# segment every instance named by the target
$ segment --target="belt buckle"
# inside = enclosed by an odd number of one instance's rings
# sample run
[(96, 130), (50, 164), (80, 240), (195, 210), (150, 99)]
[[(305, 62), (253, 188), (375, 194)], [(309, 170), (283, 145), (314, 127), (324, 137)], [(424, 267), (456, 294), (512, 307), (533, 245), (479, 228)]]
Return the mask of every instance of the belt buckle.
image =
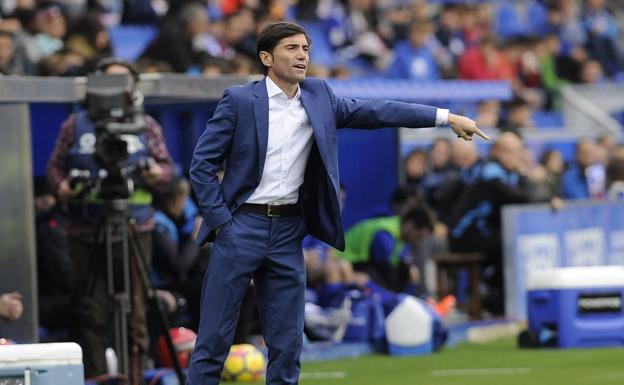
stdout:
[(279, 217), (282, 215), (273, 212), (274, 208), (275, 209), (275, 211), (278, 206), (269, 204), (267, 206), (267, 214), (265, 214), (269, 217)]

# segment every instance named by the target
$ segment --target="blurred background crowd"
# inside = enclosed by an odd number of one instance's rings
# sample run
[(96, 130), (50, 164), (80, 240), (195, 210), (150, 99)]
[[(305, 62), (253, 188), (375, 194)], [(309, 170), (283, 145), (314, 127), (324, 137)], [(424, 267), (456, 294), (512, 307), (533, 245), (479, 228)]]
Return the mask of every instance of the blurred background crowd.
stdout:
[(510, 81), (518, 98), (536, 108), (556, 108), (558, 90), (565, 83), (595, 83), (622, 77), (622, 45), (619, 25), (624, 6), (621, 2), (600, 0), (508, 0), (504, 1), (380, 0), (319, 0), (305, 1), (283, 0), (44, 0), (5, 0), (0, 7), (0, 71), (4, 74), (74, 76), (88, 73), (99, 58), (122, 53), (130, 45), (133, 51), (125, 58), (135, 60), (141, 72), (201, 73), (212, 76), (231, 73), (241, 75), (260, 73), (255, 54), (255, 40), (264, 24), (285, 19), (297, 21), (306, 27), (313, 41), (311, 76), (344, 78), (370, 76), (429, 80), (444, 79), (498, 79)]

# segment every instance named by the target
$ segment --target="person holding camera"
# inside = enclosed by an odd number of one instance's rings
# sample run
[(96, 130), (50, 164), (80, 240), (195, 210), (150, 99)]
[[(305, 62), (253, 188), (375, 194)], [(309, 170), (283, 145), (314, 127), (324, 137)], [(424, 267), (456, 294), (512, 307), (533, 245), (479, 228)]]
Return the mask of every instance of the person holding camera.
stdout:
[[(103, 231), (110, 208), (103, 194), (98, 194), (96, 190), (102, 173), (102, 159), (107, 157), (97, 145), (99, 134), (95, 127), (101, 122), (93, 122), (88, 111), (81, 111), (69, 116), (63, 123), (48, 165), (48, 177), (61, 203), (67, 204), (69, 220), (68, 232), (70, 253), (73, 265), (72, 306), (73, 319), (72, 338), (82, 346), (86, 378), (107, 373), (105, 349), (113, 346), (112, 299), (108, 296), (107, 269), (107, 246), (111, 246), (114, 265), (114, 286), (120, 285), (122, 258), (122, 231)], [(145, 115), (145, 128), (135, 134), (118, 134), (127, 152), (116, 165), (128, 179), (125, 184), (134, 183), (134, 189), (128, 189), (127, 205), (131, 221), (136, 224), (131, 227), (129, 236), (137, 240), (146, 260), (145, 266), (149, 266), (151, 255), (151, 232), (154, 226), (151, 191), (165, 185), (173, 178), (173, 163), (164, 141), (160, 125), (153, 118)], [(129, 360), (131, 384), (140, 383), (141, 369), (145, 367), (148, 338), (145, 310), (145, 296), (140, 281), (138, 255), (130, 248), (129, 256), (131, 314), (128, 328)], [(106, 59), (98, 64), (98, 73), (105, 75), (126, 74), (130, 79), (129, 90), (125, 90), (129, 100), (136, 100), (134, 89), (139, 75), (131, 64), (114, 59)], [(109, 175), (121, 171), (112, 169), (108, 163), (106, 169)], [(75, 179), (69, 175), (80, 175)]]

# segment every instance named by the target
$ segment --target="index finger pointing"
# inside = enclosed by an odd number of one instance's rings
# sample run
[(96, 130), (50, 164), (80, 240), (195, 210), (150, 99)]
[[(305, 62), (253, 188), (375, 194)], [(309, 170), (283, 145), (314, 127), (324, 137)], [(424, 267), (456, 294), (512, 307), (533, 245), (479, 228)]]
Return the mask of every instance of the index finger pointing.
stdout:
[(481, 137), (486, 140), (490, 140), (490, 137), (485, 133), (477, 127), (475, 127), (475, 133)]

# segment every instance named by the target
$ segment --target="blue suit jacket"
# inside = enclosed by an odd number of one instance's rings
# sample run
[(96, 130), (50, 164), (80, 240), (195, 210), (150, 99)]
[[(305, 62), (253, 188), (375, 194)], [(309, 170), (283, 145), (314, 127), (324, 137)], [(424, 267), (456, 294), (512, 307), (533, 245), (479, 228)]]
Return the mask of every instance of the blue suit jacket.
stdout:
[[(197, 143), (190, 169), (191, 183), (196, 194), (203, 217), (203, 222), (196, 242), (201, 245), (214, 239), (214, 230), (231, 219), (232, 213), (250, 197), (260, 183), (266, 155), (268, 136), (268, 99), (265, 79), (242, 86), (235, 86), (227, 89)], [(337, 97), (325, 81), (316, 79), (307, 79), (300, 83), (301, 101), (314, 132), (314, 142), (305, 171), (304, 182), (299, 192), (299, 203), (309, 234), (339, 249), (344, 250), (344, 237), (339, 199), (339, 182), (336, 128), (350, 127), (369, 129), (384, 127), (431, 127), (435, 125), (436, 107), (382, 100), (361, 100)], [(226, 171), (222, 183), (218, 182), (217, 171), (225, 167)]]

